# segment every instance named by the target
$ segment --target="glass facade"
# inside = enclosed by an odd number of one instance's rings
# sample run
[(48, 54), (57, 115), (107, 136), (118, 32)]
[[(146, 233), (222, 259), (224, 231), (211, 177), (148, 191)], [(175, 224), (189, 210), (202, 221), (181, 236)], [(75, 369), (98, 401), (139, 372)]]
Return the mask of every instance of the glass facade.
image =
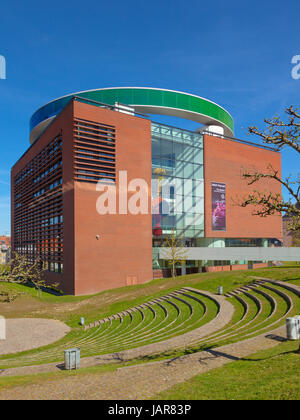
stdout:
[(154, 267), (159, 267), (158, 252), (155, 248), (162, 246), (165, 238), (173, 232), (182, 238), (186, 246), (195, 246), (196, 238), (204, 237), (204, 205), (203, 160), (203, 136), (198, 133), (157, 123), (152, 123), (152, 203), (152, 216)]
[[(173, 232), (182, 239), (185, 246), (206, 247), (265, 247), (271, 245), (270, 239), (256, 238), (204, 238), (204, 205), (203, 154), (203, 138), (202, 134), (158, 123), (152, 122), (151, 130), (152, 134), (152, 222), (153, 244), (153, 268), (168, 268), (168, 261), (159, 260), (159, 248), (164, 246), (165, 238), (170, 236)], [(241, 264), (247, 264), (247, 261), (186, 261), (185, 267), (199, 269), (199, 266), (211, 266)]]
[(152, 178), (154, 183), (153, 192), (153, 197), (154, 206), (157, 205), (157, 209), (153, 211), (153, 235), (156, 236), (167, 234), (175, 230), (176, 234), (185, 238), (195, 238), (204, 236), (204, 200), (203, 177), (203, 138), (201, 134), (190, 132), (186, 130), (179, 129), (156, 123), (152, 123)]
[[(195, 246), (202, 247), (218, 248), (227, 247), (267, 247), (272, 245), (273, 241), (272, 239), (264, 238), (202, 238), (197, 240), (197, 245)], [(248, 260), (228, 260), (216, 261), (218, 260), (210, 261), (202, 260), (202, 266), (218, 266), (235, 265), (248, 264)], [(259, 263), (263, 261), (253, 261), (253, 263)]]
[(273, 241), (272, 239), (264, 238), (204, 238), (197, 240), (197, 247), (212, 247), (216, 248), (223, 247), (268, 247), (272, 245)]

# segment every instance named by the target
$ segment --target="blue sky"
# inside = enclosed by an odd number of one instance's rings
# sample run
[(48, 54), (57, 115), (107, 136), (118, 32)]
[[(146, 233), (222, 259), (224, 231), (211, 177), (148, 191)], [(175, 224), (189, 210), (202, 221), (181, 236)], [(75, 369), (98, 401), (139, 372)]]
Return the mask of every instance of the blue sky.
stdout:
[[(300, 38), (299, 23), (300, 1), (245, 1), (221, 0), (208, 2), (189, 0), (185, 2), (157, 0), (146, 2), (134, 0), (105, 2), (92, 0), (65, 2), (54, 0), (50, 2), (30, 1), (1, 1), (0, 29), (0, 54), (6, 58), (7, 78), (0, 81), (0, 136), (1, 142), (0, 165), (0, 235), (10, 231), (10, 168), (29, 146), (29, 119), (36, 109), (50, 100), (63, 95), (81, 90), (113, 86), (145, 86), (181, 90), (211, 99), (226, 108), (235, 119), (235, 137), (256, 141), (247, 135), (246, 129), (250, 125), (263, 126), (263, 119), (278, 114), (282, 116), (284, 108), (292, 104), (300, 107), (300, 80), (295, 80), (291, 77), (292, 57), (300, 53)], [(299, 172), (299, 157), (294, 153), (286, 151), (282, 153), (283, 163), (283, 176)], [(193, 124), (185, 121), (180, 124), (187, 128), (194, 128)]]

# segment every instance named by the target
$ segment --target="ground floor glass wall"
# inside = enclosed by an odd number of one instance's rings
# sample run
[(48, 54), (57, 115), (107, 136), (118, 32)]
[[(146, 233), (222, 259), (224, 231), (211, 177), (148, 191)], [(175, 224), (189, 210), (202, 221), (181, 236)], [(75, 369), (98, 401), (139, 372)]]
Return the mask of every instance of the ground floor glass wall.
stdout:
[[(280, 241), (275, 238), (186, 238), (184, 241), (184, 246), (201, 247), (214, 247), (218, 248), (223, 247), (267, 247), (280, 245)], [(194, 268), (198, 271), (202, 271), (202, 268), (208, 267), (219, 266), (242, 265), (248, 265), (250, 262), (246, 260), (222, 260), (208, 261), (204, 260), (200, 261), (195, 261), (189, 260), (185, 262), (186, 268)], [(159, 259), (159, 248), (167, 245), (166, 244), (167, 235), (163, 235), (160, 239), (153, 236), (153, 269), (167, 269), (169, 266), (167, 261)], [(250, 263), (259, 263), (264, 261), (253, 261)], [(177, 267), (181, 267), (179, 263)]]

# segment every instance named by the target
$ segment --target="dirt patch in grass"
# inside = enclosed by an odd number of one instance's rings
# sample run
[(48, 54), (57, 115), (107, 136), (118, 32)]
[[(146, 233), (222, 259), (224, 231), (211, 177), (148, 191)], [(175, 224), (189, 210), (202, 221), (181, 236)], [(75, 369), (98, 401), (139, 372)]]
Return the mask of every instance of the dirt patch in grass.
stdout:
[(29, 296), (25, 295), (16, 299), (14, 302), (8, 303), (0, 303), (0, 314), (7, 318), (18, 317), (25, 315), (29, 317), (37, 310), (46, 309), (44, 308), (48, 305), (43, 302), (39, 300)]
[(6, 319), (6, 339), (0, 341), (0, 354), (6, 354), (15, 353), (32, 349), (47, 345), (59, 340), (67, 334), (70, 330), (68, 326), (61, 322), (56, 320), (33, 318), (35, 319), (27, 318), (20, 318), (16, 319)]

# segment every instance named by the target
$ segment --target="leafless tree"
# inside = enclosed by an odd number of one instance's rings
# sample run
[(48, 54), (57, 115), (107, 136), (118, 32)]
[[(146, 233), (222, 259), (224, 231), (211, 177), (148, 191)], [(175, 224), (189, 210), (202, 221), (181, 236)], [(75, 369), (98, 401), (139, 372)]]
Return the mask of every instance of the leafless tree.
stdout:
[[(287, 191), (290, 197), (288, 201), (283, 200), (280, 194), (268, 193), (263, 193), (256, 190), (252, 193), (243, 199), (240, 205), (244, 207), (251, 205), (255, 206), (254, 214), (264, 217), (277, 213), (288, 215), (289, 223), (288, 228), (296, 233), (296, 244), (299, 244), (300, 222), (300, 173), (297, 174), (297, 180), (293, 181), (291, 176), (283, 180), (278, 171), (270, 165), (268, 165), (267, 172), (263, 173), (258, 171), (244, 171), (243, 178), (247, 180), (248, 185), (253, 185), (261, 179), (272, 179), (281, 184)], [(279, 151), (287, 147), (300, 154), (300, 113), (293, 105), (285, 109), (287, 116), (287, 121), (283, 121), (277, 116), (271, 119), (264, 119), (266, 126), (265, 130), (261, 131), (255, 126), (248, 127), (249, 133), (260, 137), (265, 144), (271, 144)], [(297, 352), (300, 352), (300, 344)]]
[[(295, 231), (300, 230), (300, 173), (297, 174), (297, 180), (293, 181), (291, 176), (284, 179), (280, 176), (279, 171), (275, 169), (269, 164), (265, 172), (245, 170), (242, 176), (247, 181), (248, 185), (253, 185), (262, 179), (272, 179), (281, 184), (289, 194), (289, 201), (283, 200), (281, 194), (269, 192), (263, 192), (255, 190), (250, 194), (242, 199), (239, 203), (242, 207), (246, 207), (250, 205), (254, 206), (253, 214), (264, 217), (274, 214), (286, 214), (289, 218), (289, 229)], [(277, 116), (271, 119), (264, 119), (266, 126), (265, 130), (261, 131), (255, 126), (251, 126), (248, 130), (250, 134), (254, 134), (262, 139), (263, 143), (273, 145), (278, 151), (286, 147), (290, 148), (300, 154), (300, 113), (292, 105), (284, 110), (288, 116), (287, 121), (283, 121)]]
[(175, 231), (173, 231), (171, 235), (166, 238), (164, 245), (167, 249), (164, 254), (163, 256), (167, 259), (168, 263), (171, 267), (172, 278), (174, 279), (176, 276), (176, 265), (180, 263), (182, 263), (181, 264), (185, 262), (187, 258), (187, 251), (184, 247), (184, 242), (182, 238), (181, 237), (177, 237)]
[(40, 298), (42, 289), (54, 289), (59, 287), (58, 283), (49, 285), (46, 281), (44, 277), (44, 272), (45, 270), (43, 262), (37, 257), (33, 262), (29, 262), (26, 257), (26, 256), (15, 253), (10, 263), (9, 270), (5, 274), (5, 280), (11, 283), (32, 284), (37, 291), (37, 294)]

